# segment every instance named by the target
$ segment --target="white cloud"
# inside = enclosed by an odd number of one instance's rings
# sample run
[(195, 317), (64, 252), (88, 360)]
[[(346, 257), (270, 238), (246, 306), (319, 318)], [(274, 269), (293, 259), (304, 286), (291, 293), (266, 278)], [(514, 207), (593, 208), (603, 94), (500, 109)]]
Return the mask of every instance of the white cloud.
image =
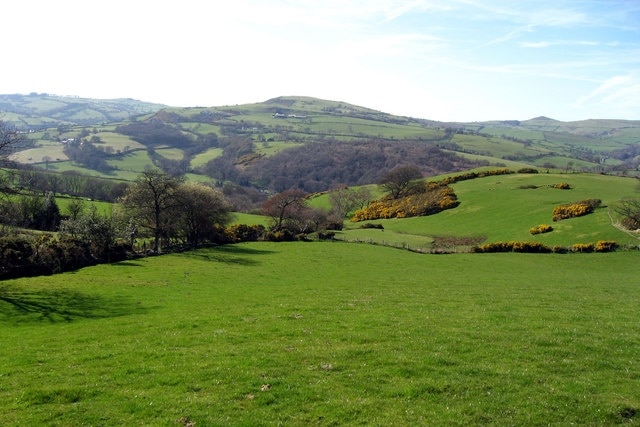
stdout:
[(609, 111), (612, 117), (638, 118), (637, 113), (640, 109), (640, 75), (636, 73), (633, 74), (621, 75), (611, 77), (606, 80), (588, 94), (577, 99), (576, 104), (581, 109), (597, 108), (601, 111)]

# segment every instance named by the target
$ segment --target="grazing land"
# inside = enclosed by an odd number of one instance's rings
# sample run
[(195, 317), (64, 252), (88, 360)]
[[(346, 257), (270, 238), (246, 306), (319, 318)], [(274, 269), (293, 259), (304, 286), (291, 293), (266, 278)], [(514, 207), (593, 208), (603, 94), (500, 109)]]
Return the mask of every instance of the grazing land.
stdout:
[[(469, 241), (477, 243), (503, 241), (535, 241), (550, 246), (559, 245), (567, 247), (577, 243), (594, 243), (599, 240), (612, 240), (623, 246), (638, 245), (638, 236), (622, 231), (615, 226), (619, 218), (614, 209), (620, 199), (636, 196), (639, 182), (635, 179), (593, 174), (569, 174), (557, 173), (523, 174), (519, 173), (479, 178), (451, 184), (460, 202), (459, 207), (441, 212), (436, 215), (398, 219), (388, 219), (355, 223), (347, 221), (345, 229), (335, 234), (337, 239), (351, 241), (359, 241), (411, 248), (416, 250), (430, 251), (441, 242)], [(585, 199), (600, 199), (602, 204), (593, 214), (556, 222), (552, 221), (552, 213), (555, 206)], [(553, 226), (553, 232), (532, 236), (529, 229), (540, 224), (549, 224)], [(470, 244), (451, 245), (441, 249), (466, 250)], [(383, 229), (364, 229), (360, 227), (367, 223), (381, 224)], [(560, 190), (552, 186), (564, 182), (570, 185), (572, 189)]]
[(598, 425), (637, 421), (640, 404), (640, 325), (637, 318), (639, 264), (636, 252), (576, 254), (489, 254), (425, 255), (372, 245), (331, 242), (259, 243), (233, 245), (92, 267), (74, 273), (1, 282), (0, 293), (0, 423), (4, 425), (341, 425), (447, 425), (478, 424), (517, 425)]

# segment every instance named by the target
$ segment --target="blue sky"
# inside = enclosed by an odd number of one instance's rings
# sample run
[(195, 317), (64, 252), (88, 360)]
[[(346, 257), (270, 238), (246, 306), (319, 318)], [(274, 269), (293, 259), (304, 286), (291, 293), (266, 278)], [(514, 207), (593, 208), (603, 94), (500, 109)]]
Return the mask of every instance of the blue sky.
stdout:
[(281, 95), (304, 95), (352, 103), (399, 115), (444, 121), (476, 121), (498, 119), (524, 120), (542, 115), (565, 121), (598, 118), (640, 119), (640, 1), (490, 0), (237, 0), (221, 2), (192, 0), (171, 1), (123, 0), (22, 0), (3, 5), (3, 24), (0, 28), (4, 59), (0, 78), (0, 93), (23, 93), (38, 92), (100, 98), (126, 97), (178, 106), (215, 106), (259, 102)]

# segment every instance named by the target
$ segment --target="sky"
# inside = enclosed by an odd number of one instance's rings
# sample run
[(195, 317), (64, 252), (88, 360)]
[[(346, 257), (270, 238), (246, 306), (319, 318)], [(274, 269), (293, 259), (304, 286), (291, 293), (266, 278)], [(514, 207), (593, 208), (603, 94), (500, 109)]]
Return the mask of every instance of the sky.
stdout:
[(309, 96), (354, 104), (397, 115), (442, 121), (522, 120), (543, 116), (565, 121), (612, 118), (640, 120), (640, 0), (240, 0), (218, 1), (196, 0), (12, 0), (3, 4), (0, 31), (3, 59), (0, 69), (0, 93), (43, 93), (105, 99), (130, 98), (176, 106), (218, 106), (260, 102), (279, 96)]

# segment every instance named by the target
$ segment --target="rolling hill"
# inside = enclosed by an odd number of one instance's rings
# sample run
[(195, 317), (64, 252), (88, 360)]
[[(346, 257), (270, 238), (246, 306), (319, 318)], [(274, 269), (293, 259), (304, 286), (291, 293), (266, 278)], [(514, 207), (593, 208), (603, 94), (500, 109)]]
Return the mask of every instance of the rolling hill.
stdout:
[(305, 97), (280, 97), (258, 103), (232, 106), (180, 108), (166, 107), (129, 100), (97, 101), (34, 94), (13, 99), (11, 95), (0, 96), (3, 120), (19, 117), (23, 125), (34, 124), (29, 128), (28, 143), (11, 157), (15, 162), (34, 165), (55, 172), (74, 172), (107, 178), (131, 180), (148, 166), (159, 167), (170, 173), (186, 173), (190, 178), (220, 183), (227, 182), (274, 191), (295, 187), (311, 192), (322, 191), (339, 184), (360, 185), (376, 182), (384, 172), (398, 165), (412, 163), (420, 167), (426, 177), (486, 165), (520, 168), (529, 166), (552, 171), (580, 171), (634, 175), (640, 163), (640, 121), (608, 120), (589, 120), (577, 122), (562, 122), (545, 117), (521, 121), (498, 121), (470, 123), (447, 123), (394, 115), (342, 102)]
[(28, 95), (14, 94), (0, 94), (0, 119), (19, 128), (34, 130), (61, 126), (94, 125), (126, 120), (138, 115), (157, 111), (167, 106), (130, 99), (94, 99), (33, 93)]

